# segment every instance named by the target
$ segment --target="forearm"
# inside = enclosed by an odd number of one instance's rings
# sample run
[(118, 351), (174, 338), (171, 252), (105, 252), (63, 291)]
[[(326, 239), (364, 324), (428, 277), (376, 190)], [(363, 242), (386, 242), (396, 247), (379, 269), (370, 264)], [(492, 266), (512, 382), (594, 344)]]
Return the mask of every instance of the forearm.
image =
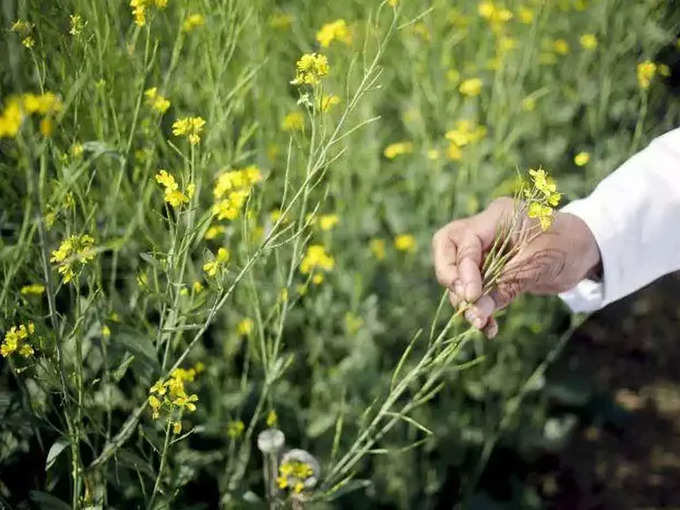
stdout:
[(680, 269), (680, 129), (676, 129), (656, 139), (645, 149), (631, 158), (618, 169), (600, 183), (589, 197), (569, 203), (563, 210), (582, 219), (592, 232), (600, 251), (602, 267), (602, 278), (600, 282), (586, 280), (559, 296), (575, 311), (590, 311), (598, 309), (631, 293), (665, 274)]

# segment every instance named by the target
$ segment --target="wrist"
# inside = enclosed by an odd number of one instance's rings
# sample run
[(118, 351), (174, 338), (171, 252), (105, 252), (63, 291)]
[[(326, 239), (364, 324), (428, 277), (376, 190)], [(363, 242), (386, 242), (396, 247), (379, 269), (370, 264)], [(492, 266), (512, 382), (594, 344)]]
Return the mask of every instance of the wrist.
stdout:
[(602, 281), (602, 264), (600, 251), (596, 240), (592, 232), (584, 220), (577, 216), (569, 213), (561, 213), (568, 217), (570, 225), (569, 229), (573, 236), (573, 252), (571, 256), (578, 261), (579, 271), (583, 279), (588, 279), (598, 281)]

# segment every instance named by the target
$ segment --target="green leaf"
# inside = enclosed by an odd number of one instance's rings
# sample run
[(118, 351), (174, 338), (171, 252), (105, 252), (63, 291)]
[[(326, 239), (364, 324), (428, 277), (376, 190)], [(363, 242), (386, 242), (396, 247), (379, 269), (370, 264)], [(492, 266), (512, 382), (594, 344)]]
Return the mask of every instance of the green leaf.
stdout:
[(63, 438), (61, 438), (54, 442), (50, 448), (46, 460), (45, 471), (49, 470), (52, 466), (62, 451), (69, 445), (69, 441)]
[(113, 373), (113, 377), (116, 382), (120, 381), (124, 376), (131, 362), (135, 359), (135, 355), (129, 354), (123, 361), (116, 369)]
[(42, 510), (71, 510), (71, 506), (56, 497), (44, 492), (38, 491), (30, 491), (30, 499), (34, 502), (38, 504), (38, 508)]

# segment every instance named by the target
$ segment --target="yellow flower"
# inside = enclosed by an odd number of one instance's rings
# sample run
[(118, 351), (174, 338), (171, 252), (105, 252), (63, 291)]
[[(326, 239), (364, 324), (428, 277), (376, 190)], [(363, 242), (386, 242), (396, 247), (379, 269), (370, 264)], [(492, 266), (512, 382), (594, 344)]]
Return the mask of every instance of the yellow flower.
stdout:
[(464, 95), (470, 97), (478, 96), (481, 92), (482, 86), (483, 84), (481, 79), (477, 78), (472, 78), (463, 81), (459, 87), (459, 92)]
[(247, 336), (251, 334), (254, 326), (253, 320), (249, 318), (245, 318), (238, 323), (237, 327), (237, 331), (239, 335)]
[(400, 251), (411, 252), (415, 250), (416, 244), (415, 238), (409, 234), (400, 234), (395, 237), (394, 241), (394, 245), (396, 249)]
[(160, 415), (160, 409), (162, 405), (162, 403), (158, 398), (153, 395), (152, 395), (148, 397), (148, 403), (152, 410), (152, 415), (153, 419), (158, 419)]
[(583, 166), (587, 164), (589, 162), (590, 158), (590, 154), (587, 152), (581, 152), (577, 154), (576, 154), (574, 158), (574, 163), (578, 166)]
[(75, 273), (74, 269), (79, 269), (92, 260), (95, 256), (94, 243), (94, 239), (85, 233), (80, 235), (72, 235), (63, 240), (58, 249), (53, 251), (51, 255), (50, 262), (57, 264), (57, 270), (62, 276), (62, 282), (67, 283), (74, 279)]
[(413, 143), (408, 141), (402, 141), (400, 142), (392, 143), (385, 148), (383, 153), (385, 157), (389, 159), (393, 159), (401, 155), (405, 154), (409, 154), (413, 152)]
[(205, 240), (210, 240), (214, 239), (225, 232), (225, 228), (221, 225), (212, 225), (214, 226), (209, 227), (204, 236)]
[(80, 143), (74, 143), (71, 147), (70, 151), (72, 156), (75, 158), (82, 156), (84, 149), (83, 145)]
[(130, 0), (130, 5), (134, 19), (135, 23), (139, 26), (144, 26), (146, 23), (146, 9), (152, 6), (161, 9), (167, 6), (167, 0)]
[(186, 189), (186, 193), (179, 190), (179, 187), (174, 177), (166, 171), (161, 169), (156, 175), (155, 179), (160, 185), (164, 187), (164, 200), (174, 208), (177, 208), (184, 204), (189, 202), (193, 196), (196, 187), (192, 184), (189, 184)]
[(213, 260), (203, 265), (203, 269), (209, 276), (214, 277), (217, 273), (217, 271), (229, 261), (230, 257), (230, 253), (225, 247), (219, 247), (217, 254)]
[(186, 136), (188, 139), (191, 145), (197, 145), (200, 141), (200, 136), (206, 123), (204, 119), (200, 117), (187, 117), (176, 120), (172, 126), (174, 136)]
[(446, 152), (448, 158), (453, 161), (460, 161), (462, 158), (462, 151), (459, 146), (452, 142), (449, 145)]
[(322, 47), (328, 47), (333, 40), (338, 40), (346, 44), (351, 44), (352, 38), (351, 33), (348, 28), (346, 21), (342, 18), (337, 20), (323, 25), (316, 35), (316, 38)]
[(306, 253), (301, 262), (300, 267), (300, 271), (304, 274), (309, 274), (315, 269), (319, 268), (325, 271), (331, 271), (334, 267), (334, 258), (327, 253), (325, 247), (321, 245), (310, 245), (307, 249)]
[(25, 358), (27, 358), (33, 355), (35, 351), (34, 350), (32, 346), (28, 344), (25, 344), (20, 347), (18, 351), (21, 356)]
[(457, 121), (455, 129), (447, 131), (445, 137), (457, 146), (462, 147), (477, 142), (486, 136), (486, 127), (484, 126), (478, 125), (473, 121), (466, 119), (462, 119)]
[(108, 325), (103, 325), (101, 328), (101, 333), (104, 338), (109, 338), (111, 334), (111, 331)]
[(10, 99), (4, 110), (0, 116), (0, 138), (5, 137), (15, 137), (20, 129), (24, 117), (20, 105), (16, 99)]
[(305, 123), (303, 114), (298, 111), (292, 111), (285, 116), (281, 124), (281, 130), (288, 132), (299, 131), (303, 131)]
[(24, 286), (20, 290), (21, 295), (41, 295), (44, 293), (45, 289), (44, 285), (36, 283)]
[(339, 223), (339, 217), (335, 214), (324, 215), (320, 216), (319, 221), (319, 225), (322, 230), (326, 231), (330, 230)]
[(588, 50), (592, 50), (597, 48), (598, 42), (597, 37), (593, 34), (582, 34), (580, 38), (580, 43), (583, 48)]
[(637, 77), (638, 83), (641, 89), (647, 89), (650, 85), (653, 78), (657, 71), (657, 66), (653, 61), (647, 60), (642, 62), (637, 65)]
[(175, 421), (173, 424), (173, 432), (174, 434), (178, 434), (181, 432), (182, 428), (182, 426), (181, 421)]
[(481, 17), (487, 20), (494, 32), (498, 32), (502, 29), (504, 24), (508, 22), (513, 16), (512, 12), (507, 8), (497, 5), (491, 1), (483, 1), (478, 4), (478, 12)]
[(239, 438), (242, 434), (245, 428), (243, 421), (239, 420), (235, 420), (229, 422), (227, 426), (227, 434), (229, 438), (234, 439)]
[(552, 218), (553, 210), (551, 207), (541, 204), (537, 202), (532, 202), (529, 204), (528, 215), (531, 218), (535, 218), (539, 219), (540, 225), (542, 230), (545, 231), (551, 226), (552, 222)]
[(558, 39), (553, 42), (553, 48), (556, 53), (560, 55), (565, 55), (569, 53), (570, 49), (569, 44), (563, 39)]
[(278, 417), (276, 411), (274, 410), (270, 410), (267, 416), (266, 421), (267, 426), (271, 428), (272, 427), (276, 426), (278, 421)]
[(189, 32), (196, 28), (205, 25), (205, 17), (201, 14), (190, 14), (184, 21), (182, 27), (182, 31)]
[(398, 0), (387, 0), (387, 4), (391, 6), (392, 7), (396, 7), (398, 4)]
[(78, 14), (69, 15), (70, 26), (69, 29), (69, 34), (75, 37), (80, 35), (86, 23), (82, 21), (82, 17)]
[(6, 332), (4, 340), (0, 346), (0, 355), (4, 357), (8, 357), (17, 351), (23, 357), (28, 358), (34, 354), (34, 350), (28, 341), (29, 337), (35, 333), (35, 327), (32, 321), (27, 324), (29, 325), (21, 324), (18, 326), (12, 326), (9, 331)]
[(46, 118), (41, 119), (39, 127), (41, 134), (46, 137), (50, 137), (53, 133), (54, 127), (52, 119), (48, 117), (44, 117)]
[(291, 489), (296, 493), (301, 493), (305, 488), (304, 482), (309, 478), (314, 475), (314, 471), (312, 467), (305, 462), (294, 460), (289, 460), (282, 463), (279, 467), (279, 475), (276, 479), (277, 485), (280, 489)]
[(155, 394), (153, 393), (160, 395), (158, 396), (163, 396), (166, 394), (167, 390), (166, 385), (164, 385), (162, 379), (160, 379), (149, 389), (150, 393)]
[(148, 88), (144, 93), (146, 100), (146, 104), (156, 111), (162, 114), (165, 113), (170, 106), (170, 101), (166, 98), (158, 93), (156, 87)]
[(317, 273), (318, 274), (314, 274), (312, 278), (312, 283), (315, 285), (319, 285), (324, 282), (324, 278), (323, 274)]
[(198, 401), (197, 395), (193, 394), (189, 396), (178, 396), (174, 401), (173, 399), (172, 404), (176, 406), (180, 409), (186, 409), (190, 412), (195, 412), (197, 408), (194, 402)]
[(340, 98), (336, 95), (326, 95), (324, 94), (320, 100), (319, 108), (321, 112), (325, 112), (330, 110), (334, 106), (340, 103)]
[(671, 75), (671, 71), (668, 65), (664, 64), (658, 64), (658, 71), (661, 76), (666, 77), (670, 77)]
[(35, 39), (31, 36), (26, 36), (22, 41), (22, 45), (29, 49), (33, 48), (35, 44)]
[(319, 83), (321, 79), (327, 75), (330, 69), (327, 58), (323, 54), (312, 53), (310, 54), (305, 54), (296, 62), (296, 77), (291, 83), (295, 85), (315, 85)]

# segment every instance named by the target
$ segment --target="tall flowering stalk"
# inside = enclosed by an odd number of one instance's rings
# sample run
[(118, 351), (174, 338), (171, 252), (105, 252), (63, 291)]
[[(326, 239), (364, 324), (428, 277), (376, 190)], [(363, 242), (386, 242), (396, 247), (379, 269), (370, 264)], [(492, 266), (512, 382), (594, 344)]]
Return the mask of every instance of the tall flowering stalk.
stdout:
[(554, 208), (560, 203), (561, 195), (557, 190), (557, 185), (544, 169), (529, 169), (529, 179), (520, 178), (514, 197), (514, 205), (512, 214), (503, 221), (498, 229), (494, 242), (484, 260), (482, 267), (482, 295), (488, 295), (499, 282), (508, 263), (534, 240), (539, 235), (549, 229), (552, 224)]

